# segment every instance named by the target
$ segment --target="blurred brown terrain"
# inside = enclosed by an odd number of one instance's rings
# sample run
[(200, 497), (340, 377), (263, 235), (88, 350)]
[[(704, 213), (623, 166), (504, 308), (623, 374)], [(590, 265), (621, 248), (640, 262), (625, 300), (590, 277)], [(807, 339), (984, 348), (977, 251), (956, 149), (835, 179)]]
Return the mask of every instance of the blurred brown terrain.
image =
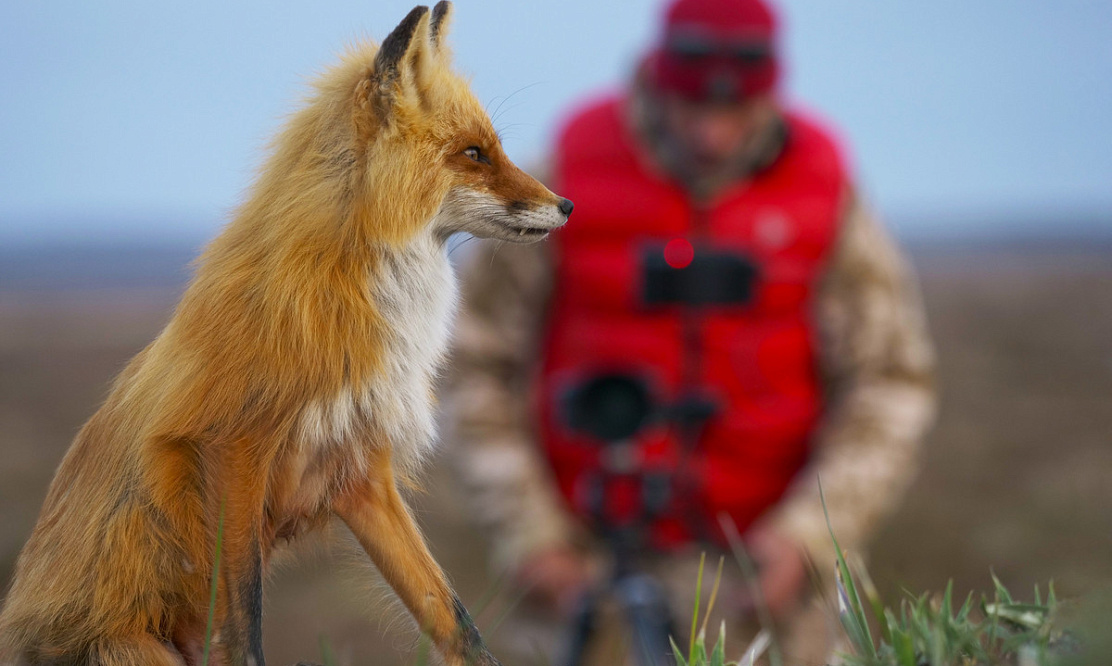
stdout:
[[(901, 590), (941, 589), (951, 577), (958, 591), (990, 588), (989, 567), (1024, 598), (1034, 583), (1054, 578), (1060, 596), (1077, 596), (1112, 579), (1112, 242), (1093, 243), (938, 244), (914, 250), (941, 364), (942, 415), (930, 438), (923, 470), (906, 503), (874, 543), (870, 569), (890, 604)], [(191, 252), (182, 248), (0, 251), (0, 569), (5, 586), (19, 550), (30, 531), (55, 468), (80, 425), (93, 413), (122, 365), (159, 332), (180, 292)], [(319, 659), (318, 639), (325, 636), (340, 663), (413, 664), (416, 658), (413, 626), (336, 526), (330, 539), (313, 538), (268, 583), (264, 633), (269, 661), (281, 665), (302, 658)], [(442, 458), (429, 471), (429, 493), (415, 499), (433, 551), (472, 608), (496, 583), (487, 568), (482, 537), (469, 525)], [(502, 598), (477, 618), (488, 633), (505, 606)], [(490, 637), (496, 654), (499, 636)]]

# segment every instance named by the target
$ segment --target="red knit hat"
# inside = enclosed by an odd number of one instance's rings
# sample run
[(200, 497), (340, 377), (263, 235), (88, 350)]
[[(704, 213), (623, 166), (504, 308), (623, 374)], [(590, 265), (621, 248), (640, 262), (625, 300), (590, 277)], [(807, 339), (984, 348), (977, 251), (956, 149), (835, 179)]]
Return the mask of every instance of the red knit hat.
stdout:
[(771, 8), (762, 0), (676, 0), (666, 9), (662, 36), (658, 44), (649, 54), (646, 64), (650, 79), (658, 90), (677, 93), (690, 99), (733, 101), (774, 90), (779, 77), (777, 46), (777, 19)]

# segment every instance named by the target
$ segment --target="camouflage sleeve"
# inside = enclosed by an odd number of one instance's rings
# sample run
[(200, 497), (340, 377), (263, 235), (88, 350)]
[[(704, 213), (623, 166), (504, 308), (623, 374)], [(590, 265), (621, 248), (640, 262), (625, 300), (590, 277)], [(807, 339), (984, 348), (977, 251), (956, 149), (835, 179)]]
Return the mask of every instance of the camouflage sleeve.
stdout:
[(471, 514), (486, 534), (492, 547), (492, 565), (497, 574), (515, 568), (527, 554), (547, 547), (572, 542), (572, 527), (538, 451), (529, 400), (537, 359), (540, 333), (552, 284), (551, 256), (546, 243), (527, 245), (483, 243), (462, 271), (463, 308), (456, 327), (446, 403), (453, 445), (452, 459)]
[(816, 440), (812, 461), (764, 523), (801, 543), (824, 575), (835, 557), (819, 498), (818, 483), (820, 479), (833, 527), (842, 547), (859, 551), (881, 520), (895, 509), (917, 471), (921, 439), (933, 419), (935, 400), (933, 384), (934, 356), (919, 292), (909, 265), (880, 224), (860, 201), (852, 197), (844, 214), (841, 234), (815, 302), (821, 365), (828, 409)]

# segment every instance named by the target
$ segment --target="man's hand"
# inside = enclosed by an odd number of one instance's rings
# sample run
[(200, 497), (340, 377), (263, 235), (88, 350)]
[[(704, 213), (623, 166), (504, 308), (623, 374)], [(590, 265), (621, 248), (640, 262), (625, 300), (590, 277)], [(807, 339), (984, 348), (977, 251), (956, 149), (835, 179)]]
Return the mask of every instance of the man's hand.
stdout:
[[(746, 546), (757, 567), (759, 587), (765, 604), (775, 619), (791, 615), (803, 599), (808, 578), (806, 565), (803, 554), (798, 544), (771, 529), (755, 528), (746, 535)], [(742, 609), (751, 612), (756, 604), (754, 599), (745, 599), (741, 604)]]
[(565, 615), (569, 615), (574, 611), (576, 604), (591, 583), (591, 572), (589, 564), (584, 555), (569, 547), (558, 546), (536, 552), (528, 556), (516, 572), (515, 581), (518, 586), (526, 590), (527, 598), (531, 601), (555, 610)]

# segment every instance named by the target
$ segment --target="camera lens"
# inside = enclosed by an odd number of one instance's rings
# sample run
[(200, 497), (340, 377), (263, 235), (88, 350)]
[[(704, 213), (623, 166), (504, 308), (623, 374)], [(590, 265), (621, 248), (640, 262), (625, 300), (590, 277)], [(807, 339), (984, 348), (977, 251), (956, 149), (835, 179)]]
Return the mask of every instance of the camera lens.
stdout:
[(634, 376), (612, 374), (599, 376), (585, 382), (571, 392), (567, 405), (567, 422), (572, 429), (589, 434), (606, 442), (611, 442), (629, 439), (643, 427), (651, 412), (651, 403), (645, 383)]

